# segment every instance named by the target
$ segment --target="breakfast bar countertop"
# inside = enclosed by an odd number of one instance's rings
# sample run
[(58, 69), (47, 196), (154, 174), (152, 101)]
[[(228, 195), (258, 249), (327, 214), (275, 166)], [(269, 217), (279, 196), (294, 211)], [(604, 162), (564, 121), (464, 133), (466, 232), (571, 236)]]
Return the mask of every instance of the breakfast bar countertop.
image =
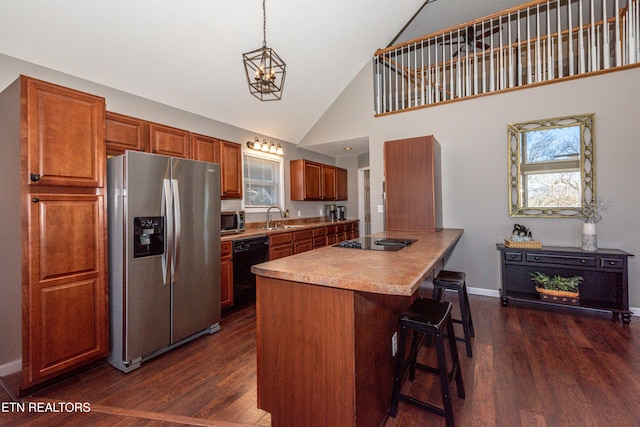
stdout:
[(429, 274), (439, 260), (451, 251), (463, 233), (463, 229), (444, 229), (437, 232), (423, 232), (389, 231), (372, 235), (377, 238), (390, 238), (417, 239), (414, 243), (398, 251), (378, 251), (330, 246), (259, 264), (253, 266), (251, 271), (259, 276), (336, 288), (380, 294), (411, 296)]

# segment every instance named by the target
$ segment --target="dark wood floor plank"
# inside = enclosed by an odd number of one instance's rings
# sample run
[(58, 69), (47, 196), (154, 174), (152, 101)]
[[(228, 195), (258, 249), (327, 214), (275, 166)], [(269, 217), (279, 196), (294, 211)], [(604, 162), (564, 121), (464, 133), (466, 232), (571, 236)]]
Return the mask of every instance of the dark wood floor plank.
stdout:
[[(636, 317), (626, 326), (612, 320), (610, 314), (586, 312), (514, 302), (503, 308), (499, 299), (469, 295), (476, 333), (473, 358), (467, 358), (463, 342), (458, 346), (467, 396), (465, 400), (457, 398), (455, 386), (452, 393), (456, 423), (460, 426), (637, 426), (640, 419), (640, 320)], [(238, 425), (270, 426), (270, 415), (256, 407), (256, 341), (255, 306), (248, 307), (224, 314), (221, 331), (211, 336), (203, 337), (145, 363), (137, 370), (126, 375), (106, 364), (38, 392), (26, 398), (50, 401), (90, 402), (93, 410), (87, 414), (53, 413), (0, 413), (0, 424), (12, 426), (165, 426), (169, 427), (195, 425), (224, 427)], [(385, 427), (444, 426), (444, 419), (401, 402), (397, 418), (388, 418)], [(437, 377), (419, 371), (416, 380), (404, 384), (403, 391), (425, 398), (435, 404), (441, 404)], [(420, 361), (432, 363), (435, 356), (434, 348), (424, 346), (419, 355)], [(457, 304), (455, 294), (447, 293), (447, 299)], [(9, 401), (9, 397), (3, 394), (0, 401)], [(456, 334), (463, 333), (457, 325)]]

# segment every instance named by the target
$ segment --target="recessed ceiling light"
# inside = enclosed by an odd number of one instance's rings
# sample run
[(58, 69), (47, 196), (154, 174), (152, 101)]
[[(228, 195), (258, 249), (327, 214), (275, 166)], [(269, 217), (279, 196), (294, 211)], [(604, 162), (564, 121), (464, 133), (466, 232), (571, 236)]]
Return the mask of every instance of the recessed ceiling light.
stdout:
[(352, 150), (352, 147), (348, 146), (343, 148), (345, 151), (349, 151)]

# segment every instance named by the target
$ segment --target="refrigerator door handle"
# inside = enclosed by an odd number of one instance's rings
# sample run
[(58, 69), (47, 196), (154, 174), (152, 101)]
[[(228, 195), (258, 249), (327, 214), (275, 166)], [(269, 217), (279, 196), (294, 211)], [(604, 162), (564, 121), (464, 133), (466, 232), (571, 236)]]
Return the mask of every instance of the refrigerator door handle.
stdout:
[(173, 258), (173, 199), (171, 189), (171, 183), (169, 179), (163, 179), (162, 204), (162, 214), (165, 218), (165, 250), (162, 256), (162, 265), (163, 283), (165, 286), (170, 284), (171, 276), (168, 271), (172, 268)]
[(173, 197), (174, 201), (173, 205), (174, 215), (174, 225), (175, 229), (174, 246), (172, 266), (172, 281), (177, 283), (176, 271), (179, 263), (180, 257), (181, 228), (181, 208), (179, 190), (178, 180), (172, 178)]

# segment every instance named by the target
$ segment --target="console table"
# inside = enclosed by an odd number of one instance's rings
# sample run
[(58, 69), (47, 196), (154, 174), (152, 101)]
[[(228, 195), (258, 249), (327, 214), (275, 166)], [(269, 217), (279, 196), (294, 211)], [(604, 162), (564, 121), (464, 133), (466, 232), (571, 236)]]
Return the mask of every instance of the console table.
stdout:
[(575, 308), (611, 311), (615, 319), (621, 318), (623, 324), (630, 324), (632, 313), (629, 309), (628, 296), (628, 258), (633, 255), (618, 249), (599, 249), (594, 252), (588, 252), (578, 248), (549, 246), (539, 249), (508, 248), (503, 244), (497, 244), (501, 261), (501, 304), (506, 307), (509, 299), (527, 301), (543, 304), (560, 305), (560, 304), (540, 300), (530, 273), (541, 272), (550, 276), (558, 275), (563, 277), (580, 276), (584, 279), (579, 288), (580, 302), (578, 306), (561, 306)]

